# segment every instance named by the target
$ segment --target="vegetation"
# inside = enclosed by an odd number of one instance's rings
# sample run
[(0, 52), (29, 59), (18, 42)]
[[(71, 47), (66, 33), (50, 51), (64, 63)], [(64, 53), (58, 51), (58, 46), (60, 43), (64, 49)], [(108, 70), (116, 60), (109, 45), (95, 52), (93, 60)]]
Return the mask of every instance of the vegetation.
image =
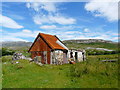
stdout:
[(30, 57), (30, 53), (28, 53), (28, 46), (27, 48), (25, 47), (21, 47), (14, 49), (12, 49), (6, 48), (5, 47), (1, 49), (0, 48), (1, 56), (12, 55), (16, 52), (22, 53), (24, 56)]
[(105, 43), (101, 42), (87, 43), (77, 43), (67, 42), (63, 42), (68, 46), (66, 47), (73, 48), (80, 49), (78, 48), (83, 49), (84, 49), (88, 47), (99, 48), (104, 48), (114, 50), (118, 50), (118, 44), (116, 43)]
[(14, 55), (12, 54), (16, 51), (10, 49), (4, 48), (3, 47), (0, 51), (1, 53), (2, 51), (2, 56), (9, 55)]
[[(66, 41), (66, 42), (63, 43), (67, 44), (65, 45), (71, 49), (85, 49), (88, 55), (105, 55), (112, 54), (116, 54), (120, 53), (120, 50), (118, 50), (118, 44), (116, 43), (108, 43), (100, 42), (86, 43), (78, 43)], [(98, 49), (86, 49), (87, 47), (96, 48), (103, 48), (112, 50), (114, 51), (97, 50)]]
[(0, 60), (0, 89), (2, 89), (2, 62)]
[(112, 54), (116, 54), (120, 53), (120, 51), (116, 50), (117, 51), (110, 51), (98, 50), (94, 49), (93, 49), (86, 50), (87, 54), (90, 55), (105, 55)]
[[(2, 84), (3, 88), (118, 88), (118, 63), (116, 62), (112, 63), (108, 62), (102, 62), (100, 61), (106, 59), (106, 57), (112, 59), (117, 59), (119, 55), (115, 54), (113, 55), (100, 55), (88, 56), (88, 57), (87, 61), (78, 63), (73, 65), (74, 64), (56, 65), (49, 65), (39, 66), (32, 62), (30, 63), (29, 61), (25, 60), (18, 60), (19, 63), (13, 64), (10, 63), (10, 60), (1, 60), (3, 61), (7, 61), (2, 63), (3, 65), (3, 80)], [(7, 59), (8, 56), (4, 56), (3, 59)]]
[[(118, 49), (118, 45), (114, 43), (81, 43), (83, 44), (66, 42), (68, 43), (65, 44), (70, 48), (74, 48), (79, 49), (79, 48), (84, 49), (87, 47), (100, 48), (104, 48), (114, 50), (114, 51), (107, 52), (109, 51), (102, 51), (94, 49), (90, 50), (87, 50), (87, 61), (78, 63), (73, 65), (72, 64), (58, 65), (48, 65), (40, 66), (34, 63), (35, 62), (30, 62), (26, 60), (18, 60), (13, 62), (18, 62), (20, 63), (11, 64), (12, 56), (13, 52), (20, 52), (24, 55), (28, 57), (30, 56), (30, 53), (28, 53), (29, 45), (29, 43), (25, 43), (25, 45), (21, 45), (16, 43), (12, 44), (12, 42), (10, 45), (5, 43), (4, 47), (2, 53), (6, 53), (2, 55), (8, 55), (6, 56), (2, 56), (0, 59), (0, 70), (2, 67), (2, 72), (1, 71), (0, 73), (0, 82), (0, 86), (2, 82), (2, 87), (5, 88), (118, 88), (118, 74), (119, 76), (118, 71), (118, 62), (101, 62), (101, 60), (114, 60), (118, 59), (118, 54), (115, 53), (119, 53)], [(1, 73), (3, 73), (3, 77), (2, 78), (2, 74)], [(103, 54), (105, 55), (100, 55)]]

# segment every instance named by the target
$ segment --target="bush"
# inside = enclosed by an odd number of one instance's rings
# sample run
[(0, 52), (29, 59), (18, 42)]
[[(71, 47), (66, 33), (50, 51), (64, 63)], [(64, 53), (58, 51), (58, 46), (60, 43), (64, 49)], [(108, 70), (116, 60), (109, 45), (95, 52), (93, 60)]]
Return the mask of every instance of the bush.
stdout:
[(117, 51), (106, 51), (93, 49), (91, 50), (86, 50), (87, 54), (90, 55), (101, 55), (114, 54), (118, 54), (120, 52), (116, 50)]
[(9, 55), (13, 55), (14, 52), (15, 54), (15, 51), (10, 49), (4, 48), (3, 47), (0, 51), (1, 52), (2, 50), (2, 56)]
[(117, 63), (105, 63), (95, 60), (90, 59), (92, 60), (88, 61), (87, 61), (83, 63), (74, 65), (75, 66), (72, 65), (69, 72), (69, 76), (73, 78), (79, 78), (80, 77), (81, 78), (87, 75), (90, 76), (95, 76), (100, 77), (98, 76), (102, 77), (106, 76), (107, 77), (112, 77), (117, 76), (117, 72), (118, 72), (116, 68), (117, 68)]
[(3, 61), (1, 62), (7, 62), (12, 61), (12, 56), (2, 56), (1, 60)]

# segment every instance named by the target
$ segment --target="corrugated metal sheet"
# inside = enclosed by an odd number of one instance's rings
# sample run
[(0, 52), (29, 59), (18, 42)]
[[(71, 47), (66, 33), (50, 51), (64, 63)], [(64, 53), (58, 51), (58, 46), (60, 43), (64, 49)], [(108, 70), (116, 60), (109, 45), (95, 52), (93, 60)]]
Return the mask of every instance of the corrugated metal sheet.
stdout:
[(46, 34), (40, 33), (41, 37), (42, 36), (52, 49), (65, 49), (65, 48), (57, 43), (57, 41), (58, 39), (53, 35)]

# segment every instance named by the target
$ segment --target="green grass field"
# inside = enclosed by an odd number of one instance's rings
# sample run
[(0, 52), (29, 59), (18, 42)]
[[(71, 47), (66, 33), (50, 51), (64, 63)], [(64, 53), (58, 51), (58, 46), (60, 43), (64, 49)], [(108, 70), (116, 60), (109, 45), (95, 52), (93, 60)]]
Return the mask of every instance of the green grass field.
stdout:
[(2, 61), (0, 61), (0, 89), (2, 89)]
[(70, 48), (74, 48), (78, 49), (81, 48), (79, 49), (84, 49), (88, 47), (99, 48), (104, 48), (114, 50), (118, 50), (118, 44), (116, 43), (104, 43), (100, 42), (90, 43), (77, 43), (67, 42), (63, 42), (67, 44), (65, 45)]
[(116, 54), (114, 55), (104, 55), (88, 56), (88, 58), (86, 62), (82, 62), (72, 65), (73, 64), (55, 65), (49, 65), (39, 66), (34, 63), (30, 63), (29, 61), (25, 60), (19, 60), (20, 63), (16, 64), (11, 64), (10, 61), (11, 56), (4, 56), (2, 60), (3, 61), (2, 65), (3, 75), (2, 87), (5, 88), (118, 88), (118, 63), (116, 62), (112, 63), (108, 62), (102, 62), (99, 60), (103, 60), (109, 57), (111, 59), (117, 59), (118, 57), (118, 55)]

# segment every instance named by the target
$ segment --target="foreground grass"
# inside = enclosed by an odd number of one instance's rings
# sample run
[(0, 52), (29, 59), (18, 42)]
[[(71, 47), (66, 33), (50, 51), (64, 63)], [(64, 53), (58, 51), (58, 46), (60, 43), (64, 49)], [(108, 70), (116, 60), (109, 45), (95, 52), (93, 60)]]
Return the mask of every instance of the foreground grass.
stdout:
[[(96, 57), (103, 57), (99, 55), (100, 56), (93, 57), (95, 56), (90, 56), (88, 57), (88, 61), (75, 64), (75, 65), (68, 64), (62, 65), (49, 65), (39, 66), (34, 63), (30, 63), (26, 60), (19, 60), (20, 63), (16, 64), (11, 64), (9, 60), (7, 62), (3, 62), (3, 78), (2, 87), (5, 88), (117, 88), (118, 86), (118, 63), (102, 62), (101, 62), (98, 60), (96, 60)], [(116, 57), (117, 56), (116, 54), (114, 58)], [(110, 57), (109, 55), (108, 57)], [(4, 58), (5, 60), (5, 57)]]
[(2, 62), (0, 60), (0, 89), (2, 89)]

